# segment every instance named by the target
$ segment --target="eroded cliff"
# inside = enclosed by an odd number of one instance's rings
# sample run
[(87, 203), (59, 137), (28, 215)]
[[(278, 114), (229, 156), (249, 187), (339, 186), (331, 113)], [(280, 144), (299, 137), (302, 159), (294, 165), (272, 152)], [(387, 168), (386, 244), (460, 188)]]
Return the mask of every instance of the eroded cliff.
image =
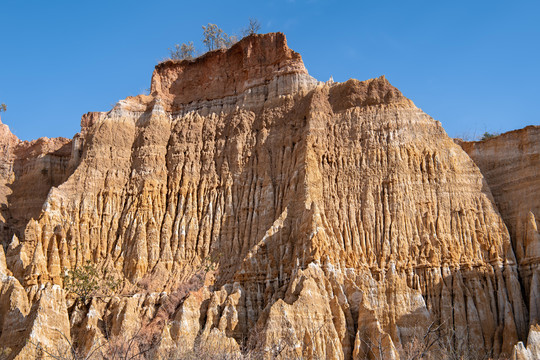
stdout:
[[(83, 117), (81, 133), (74, 139), (67, 166), (52, 172), (54, 179), (40, 210), (7, 248), (6, 257), (0, 250), (1, 292), (14, 304), (0, 310), (5, 319), (0, 338), (7, 359), (31, 356), (29, 344), (50, 344), (51, 330), (31, 331), (27, 345), (16, 342), (13, 323), (28, 332), (48, 306), (54, 306), (54, 316), (39, 319), (39, 327), (58, 327), (86, 351), (115, 337), (147, 334), (144, 341), (153, 345), (149, 356), (206, 348), (238, 354), (257, 351), (267, 357), (353, 359), (405, 356), (409, 344), (433, 333), (447, 345), (434, 350), (510, 357), (516, 343), (527, 336), (536, 299), (524, 298), (510, 235), (483, 175), (468, 155), (446, 135), (440, 124), (421, 111), (384, 78), (321, 83), (309, 76), (299, 55), (288, 48), (283, 33), (248, 36), (228, 50), (216, 50), (192, 61), (170, 61), (157, 65), (152, 78), (151, 94), (123, 99), (109, 113), (90, 113)], [(96, 296), (83, 306), (63, 290), (63, 273), (89, 263), (122, 279), (122, 288), (115, 295)], [(28, 197), (4, 204), (15, 214), (25, 206), (36, 209)], [(20, 159), (8, 150), (4, 159)], [(68, 331), (61, 324), (69, 318)]]
[(492, 192), (502, 217), (507, 225), (518, 261), (520, 277), (529, 311), (529, 324), (531, 328), (527, 342), (530, 349), (529, 354), (523, 355), (525, 359), (534, 359), (540, 357), (540, 351), (534, 348), (540, 346), (538, 339), (538, 325), (540, 318), (540, 304), (538, 300), (540, 296), (540, 235), (538, 231), (540, 223), (540, 201), (538, 195), (540, 191), (540, 126), (529, 126), (523, 129), (512, 131), (484, 141), (474, 142), (459, 142), (462, 147), (476, 163), (482, 172)]

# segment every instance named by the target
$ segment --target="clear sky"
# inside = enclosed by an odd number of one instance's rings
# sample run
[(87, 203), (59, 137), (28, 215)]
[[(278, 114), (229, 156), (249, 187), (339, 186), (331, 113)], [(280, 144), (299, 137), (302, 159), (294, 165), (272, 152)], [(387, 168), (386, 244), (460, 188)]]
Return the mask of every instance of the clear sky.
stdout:
[(420, 108), (442, 123), (450, 136), (479, 137), (484, 131), (501, 132), (540, 123), (540, 0), (486, 1), (404, 1), (326, 1), (322, 0), (252, 1), (47, 1), (1, 0), (0, 7), (0, 103), (6, 103), (8, 108), (2, 119), (20, 139), (28, 140), (40, 137), (72, 136), (80, 130), (80, 116), (89, 111), (108, 111), (118, 100), (144, 92), (149, 87), (153, 67), (169, 54), (167, 50), (177, 43), (192, 41), (201, 49), (202, 24), (215, 23), (228, 33), (239, 33), (253, 16), (262, 24), (261, 32), (285, 32), (290, 47), (301, 54), (310, 75), (324, 82), (332, 75), (336, 82), (354, 78), (361, 80), (384, 75)]

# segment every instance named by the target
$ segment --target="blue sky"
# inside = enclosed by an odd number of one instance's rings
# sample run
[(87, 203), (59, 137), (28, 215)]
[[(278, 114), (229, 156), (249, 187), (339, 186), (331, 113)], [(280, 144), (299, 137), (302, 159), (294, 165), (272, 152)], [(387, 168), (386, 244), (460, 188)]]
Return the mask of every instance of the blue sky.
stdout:
[(325, 82), (331, 75), (337, 82), (353, 78), (361, 80), (384, 75), (420, 108), (441, 122), (450, 136), (479, 137), (484, 131), (501, 132), (540, 123), (540, 1), (363, 1), (325, 1), (321, 0), (257, 1), (44, 1), (2, 0), (0, 11), (0, 102), (6, 103), (9, 110), (1, 118), (20, 139), (29, 140), (39, 137), (72, 136), (80, 130), (80, 116), (89, 111), (108, 111), (117, 100), (144, 92), (149, 86), (153, 67), (169, 54), (167, 50), (175, 44), (192, 40), (202, 50), (201, 25), (216, 23), (228, 33), (238, 33), (253, 16), (262, 23), (261, 32), (283, 31), (287, 36), (289, 47), (301, 53), (310, 75)]

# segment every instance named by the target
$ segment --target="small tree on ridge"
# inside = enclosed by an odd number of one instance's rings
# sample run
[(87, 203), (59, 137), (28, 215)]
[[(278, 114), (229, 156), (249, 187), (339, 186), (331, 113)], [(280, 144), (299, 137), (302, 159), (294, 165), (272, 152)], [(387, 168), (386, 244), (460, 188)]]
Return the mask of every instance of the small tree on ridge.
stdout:
[(169, 49), (170, 54), (170, 58), (176, 60), (182, 60), (186, 59), (188, 60), (193, 59), (195, 53), (195, 49), (192, 41), (191, 41), (187, 43), (188, 44), (184, 43), (182, 45), (176, 44), (174, 48), (175, 49)]
[(203, 42), (208, 49), (210, 51), (218, 49), (227, 48), (231, 47), (237, 40), (236, 36), (229, 36), (221, 29), (215, 24), (208, 23), (208, 26), (202, 26), (203, 32)]
[(499, 134), (495, 133), (485, 132), (481, 138), (480, 140), (483, 141), (496, 137)]
[(260, 22), (256, 19), (254, 18), (250, 18), (248, 27), (243, 30), (242, 31), (242, 35), (245, 37), (251, 35), (256, 34), (260, 31), (261, 27), (261, 26)]

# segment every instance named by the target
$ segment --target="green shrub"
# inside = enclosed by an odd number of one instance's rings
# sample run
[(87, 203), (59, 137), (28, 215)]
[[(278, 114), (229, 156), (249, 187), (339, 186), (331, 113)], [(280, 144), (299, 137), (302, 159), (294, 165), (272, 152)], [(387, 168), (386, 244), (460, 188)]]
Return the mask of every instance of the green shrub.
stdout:
[(498, 134), (497, 133), (493, 133), (485, 132), (481, 138), (480, 140), (483, 141), (487, 140), (494, 137), (498, 136)]
[(69, 270), (66, 273), (63, 277), (65, 289), (74, 294), (84, 303), (92, 296), (105, 296), (116, 291), (120, 285), (120, 280), (118, 280), (112, 275), (108, 274), (100, 274), (96, 266), (89, 261), (87, 261), (85, 265), (79, 266)]

